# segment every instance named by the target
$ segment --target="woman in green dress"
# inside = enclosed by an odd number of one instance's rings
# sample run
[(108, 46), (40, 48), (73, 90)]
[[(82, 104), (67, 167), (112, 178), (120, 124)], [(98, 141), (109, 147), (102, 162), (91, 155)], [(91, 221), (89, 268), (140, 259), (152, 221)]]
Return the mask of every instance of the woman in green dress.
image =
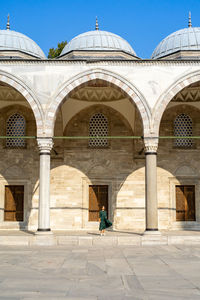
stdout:
[(112, 224), (107, 218), (107, 211), (106, 213), (105, 208), (106, 207), (102, 206), (102, 209), (99, 214), (99, 223), (100, 221), (99, 227), (100, 233), (101, 235), (105, 235), (105, 229), (111, 226), (112, 226)]

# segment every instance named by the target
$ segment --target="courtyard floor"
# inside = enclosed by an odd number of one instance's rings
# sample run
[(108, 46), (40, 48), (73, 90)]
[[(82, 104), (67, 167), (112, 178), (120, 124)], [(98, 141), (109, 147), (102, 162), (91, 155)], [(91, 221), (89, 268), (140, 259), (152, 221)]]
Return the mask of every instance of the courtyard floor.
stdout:
[(74, 246), (40, 247), (28, 247), (20, 246), (0, 247), (0, 299), (7, 300), (34, 300), (38, 299), (47, 300), (110, 300), (159, 299), (157, 300), (167, 299), (171, 300), (176, 299), (200, 299), (200, 246), (196, 245), (190, 246), (184, 245), (158, 246), (122, 246), (114, 247), (110, 246), (100, 247), (95, 246), (89, 247)]

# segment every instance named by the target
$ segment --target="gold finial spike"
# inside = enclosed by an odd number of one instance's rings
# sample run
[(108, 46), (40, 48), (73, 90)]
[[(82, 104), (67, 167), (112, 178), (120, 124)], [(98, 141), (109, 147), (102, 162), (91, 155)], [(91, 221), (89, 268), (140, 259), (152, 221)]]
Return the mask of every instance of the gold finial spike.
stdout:
[(96, 21), (95, 30), (99, 30), (98, 20), (96, 16)]
[(9, 13), (7, 17), (7, 22), (6, 29), (9, 30), (10, 30), (10, 18)]
[(189, 17), (188, 26), (189, 28), (192, 27), (191, 16), (191, 12), (189, 12)]

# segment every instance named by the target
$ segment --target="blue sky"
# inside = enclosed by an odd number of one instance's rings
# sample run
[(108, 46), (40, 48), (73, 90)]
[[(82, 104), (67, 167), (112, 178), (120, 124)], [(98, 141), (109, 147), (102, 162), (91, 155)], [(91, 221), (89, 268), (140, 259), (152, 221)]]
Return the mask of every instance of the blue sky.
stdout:
[(10, 13), (10, 19), (11, 29), (25, 34), (37, 42), (47, 56), (48, 49), (56, 46), (58, 42), (65, 40), (69, 41), (75, 36), (86, 31), (93, 30), (95, 26), (95, 17), (98, 16), (100, 29), (115, 33), (126, 39), (131, 45), (139, 57), (146, 58), (150, 58), (153, 51), (160, 41), (169, 34), (181, 28), (187, 27), (188, 21), (188, 12), (191, 11), (192, 15), (192, 26), (200, 26), (200, 0), (114, 0), (58, 0), (0, 0), (0, 29), (5, 29), (6, 25), (7, 14)]

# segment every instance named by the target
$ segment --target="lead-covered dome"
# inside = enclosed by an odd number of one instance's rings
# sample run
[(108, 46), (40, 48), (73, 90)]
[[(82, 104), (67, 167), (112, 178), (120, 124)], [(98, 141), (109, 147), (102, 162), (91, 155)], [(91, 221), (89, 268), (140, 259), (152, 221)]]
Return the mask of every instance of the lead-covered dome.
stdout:
[(70, 41), (64, 48), (61, 54), (61, 56), (62, 56), (72, 51), (120, 51), (136, 56), (136, 53), (127, 41), (121, 37), (115, 34), (105, 31), (97, 30), (92, 31), (86, 32), (77, 36)]
[(189, 27), (177, 31), (171, 34), (161, 41), (154, 51), (151, 58), (153, 59), (157, 59), (165, 57), (169, 55), (171, 55), (179, 51), (200, 51), (200, 27)]
[(25, 35), (21, 33), (11, 30), (6, 29), (8, 30), (0, 30), (0, 54), (7, 51), (12, 52), (19, 52), (23, 54), (23, 52), (26, 56), (27, 54), (35, 58), (45, 59), (46, 58), (43, 52), (39, 46), (31, 39)]

